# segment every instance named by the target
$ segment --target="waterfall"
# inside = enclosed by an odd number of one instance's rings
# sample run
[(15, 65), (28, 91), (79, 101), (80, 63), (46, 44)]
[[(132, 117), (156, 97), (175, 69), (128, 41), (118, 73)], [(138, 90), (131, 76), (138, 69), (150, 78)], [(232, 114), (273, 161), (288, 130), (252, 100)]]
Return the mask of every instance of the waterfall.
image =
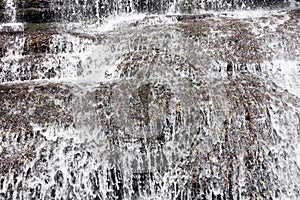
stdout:
[[(296, 200), (300, 198), (300, 116), (299, 5), (296, 1), (277, 0), (273, 1), (235, 0), (231, 1), (203, 0), (64, 0), (39, 1), (0, 1), (0, 13), (5, 10), (0, 29), (0, 200), (60, 199), (65, 200), (87, 199), (92, 200), (214, 200), (285, 199)], [(23, 29), (8, 28), (21, 22)], [(8, 11), (15, 7), (15, 12)], [(13, 12), (15, 17), (9, 17)]]
[(7, 22), (4, 24), (0, 24), (0, 31), (4, 30), (5, 31), (22, 31), (24, 28), (22, 23), (17, 23), (17, 15), (16, 2), (15, 4), (14, 0), (7, 0), (3, 2), (5, 2), (4, 11), (4, 22)]
[(265, 0), (261, 1), (245, 0), (192, 0), (194, 1), (188, 0), (115, 0), (107, 1), (109, 0), (87, 1), (75, 1), (66, 0), (68, 1), (52, 0), (52, 5), (58, 18), (69, 21), (92, 20), (100, 20), (110, 15), (117, 15), (123, 13), (144, 13), (159, 14), (166, 13), (170, 11), (183, 14), (196, 14), (204, 10), (224, 10), (243, 9), (258, 8), (271, 7), (286, 6), (290, 4), (290, 1), (284, 0)]
[(16, 22), (16, 6), (14, 0), (6, 0), (5, 11), (5, 17), (7, 22), (14, 23)]

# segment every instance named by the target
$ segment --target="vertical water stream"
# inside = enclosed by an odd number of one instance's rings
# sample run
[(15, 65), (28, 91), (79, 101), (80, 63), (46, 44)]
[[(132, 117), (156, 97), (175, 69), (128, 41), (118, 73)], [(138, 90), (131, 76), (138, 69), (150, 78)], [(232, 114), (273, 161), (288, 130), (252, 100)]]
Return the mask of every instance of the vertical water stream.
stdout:
[(4, 16), (7, 22), (12, 23), (16, 22), (16, 6), (14, 0), (6, 0), (5, 3), (6, 1), (5, 8), (5, 16)]
[(16, 2), (13, 0), (7, 0), (5, 1), (1, 1), (1, 4), (5, 4), (4, 6), (2, 5), (0, 6), (5, 8), (3, 11), (0, 9), (4, 14), (3, 15), (3, 19), (0, 20), (6, 23), (0, 24), (0, 31), (23, 31), (24, 29), (24, 27), (22, 23), (18, 23), (17, 20), (17, 13)]

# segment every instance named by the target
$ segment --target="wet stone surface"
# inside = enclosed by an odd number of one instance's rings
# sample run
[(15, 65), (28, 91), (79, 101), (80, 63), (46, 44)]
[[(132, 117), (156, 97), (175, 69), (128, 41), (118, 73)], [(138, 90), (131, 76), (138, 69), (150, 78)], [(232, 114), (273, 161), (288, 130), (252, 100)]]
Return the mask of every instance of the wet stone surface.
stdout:
[[(241, 18), (222, 13), (209, 15), (177, 16), (177, 23), (153, 25), (146, 25), (140, 21), (119, 29), (91, 34), (68, 31), (37, 31), (0, 33), (0, 199), (176, 199), (180, 200), (191, 199), (298, 199), (300, 195), (299, 151), (300, 131), (300, 95), (292, 91), (298, 82), (296, 78), (293, 84), (280, 86), (281, 76), (289, 66), (282, 66), (278, 60), (292, 64), (294, 77), (300, 77), (297, 73), (300, 44), (298, 40), (299, 10), (274, 13), (267, 16)], [(32, 5), (48, 7), (47, 2), (31, 1)], [(23, 1), (24, 8), (31, 6)]]
[[(265, 8), (273, 8), (284, 7), (290, 4), (290, 1), (278, 0), (266, 0), (262, 1), (244, 0), (232, 0), (224, 1), (212, 0), (214, 1), (196, 0), (179, 1), (171, 0), (150, 0), (146, 1), (140, 0), (118, 0), (106, 1), (102, 0), (96, 1), (80, 1), (72, 2), (74, 1), (44, 0), (31, 0), (29, 1), (17, 0), (13, 2), (17, 9), (16, 13), (17, 21), (21, 22), (40, 23), (69, 20), (67, 21), (94, 20), (100, 20), (112, 14), (126, 12), (133, 12), (162, 13), (167, 13), (171, 6), (175, 11), (187, 14), (195, 13), (200, 10), (230, 10), (244, 8), (250, 8), (254, 9)], [(5, 21), (5, 1), (1, 0), (0, 3), (0, 22)]]

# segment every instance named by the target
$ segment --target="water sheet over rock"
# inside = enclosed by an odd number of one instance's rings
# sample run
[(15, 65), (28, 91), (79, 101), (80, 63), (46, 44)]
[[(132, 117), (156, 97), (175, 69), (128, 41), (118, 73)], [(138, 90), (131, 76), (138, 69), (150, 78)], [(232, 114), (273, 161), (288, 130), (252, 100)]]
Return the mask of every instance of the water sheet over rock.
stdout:
[[(58, 24), (46, 28), (42, 26), (34, 27), (22, 32), (0, 32), (0, 199), (160, 199), (220, 199), (224, 200), (239, 199), (300, 199), (300, 151), (299, 147), (300, 133), (300, 104), (299, 21), (300, 13), (296, 6), (277, 10), (204, 12), (195, 14), (181, 15), (173, 13), (162, 15), (131, 14), (126, 20), (117, 18), (104, 25)], [(60, 3), (76, 6), (84, 2), (73, 3), (65, 1)], [(183, 4), (197, 6), (188, 1), (177, 1)]]

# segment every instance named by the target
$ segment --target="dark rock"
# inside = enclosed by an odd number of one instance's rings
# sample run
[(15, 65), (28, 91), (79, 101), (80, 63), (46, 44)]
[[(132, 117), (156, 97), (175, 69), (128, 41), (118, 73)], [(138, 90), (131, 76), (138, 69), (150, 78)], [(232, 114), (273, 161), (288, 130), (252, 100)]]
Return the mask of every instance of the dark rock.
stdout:
[(0, 172), (1, 174), (20, 170), (26, 163), (35, 158), (35, 152), (36, 143), (43, 140), (43, 136), (38, 133), (33, 131), (32, 122), (45, 128), (49, 125), (62, 124), (66, 127), (71, 125), (74, 122), (71, 115), (61, 108), (62, 105), (56, 105), (54, 101), (60, 100), (67, 105), (69, 100), (70, 94), (68, 94), (68, 88), (54, 85), (41, 86), (37, 85), (28, 85), (21, 83), (23, 84), (7, 85), (0, 85), (0, 101), (2, 106), (0, 108), (0, 126), (4, 129), (10, 131), (1, 132), (0, 135), (2, 142), (6, 142), (6, 140), (10, 140), (11, 137), (15, 137), (17, 142), (20, 144), (26, 143), (26, 146), (11, 146), (10, 149), (6, 149), (1, 153), (0, 151)]
[(63, 86), (53, 85), (40, 86), (21, 84), (17, 84), (13, 85), (1, 85), (0, 88), (1, 98), (0, 100), (2, 105), (1, 112), (1, 118), (0, 122), (1, 126), (6, 129), (10, 129), (17, 133), (23, 131), (21, 130), (31, 131), (31, 127), (29, 123), (36, 123), (40, 125), (44, 126), (46, 122), (49, 124), (53, 123), (70, 125), (72, 122), (72, 118), (69, 114), (65, 112), (68, 110), (62, 110), (62, 105), (56, 105), (54, 100), (61, 100), (67, 104), (69, 100), (65, 101), (67, 99), (72, 95), (68, 92), (68, 88)]
[(0, 11), (4, 9), (4, 0), (0, 0)]
[(55, 12), (49, 8), (34, 8), (30, 7), (32, 8), (27, 8), (18, 10), (17, 17), (17, 21), (22, 22), (39, 23), (43, 23), (56, 21), (55, 18)]
[(231, 76), (233, 72), (233, 67), (231, 63), (230, 63), (228, 64), (227, 65), (227, 69), (226, 69), (228, 76)]
[(0, 22), (4, 22), (4, 10), (0, 8)]
[(27, 1), (21, 0), (17, 0), (17, 4), (19, 8), (23, 9), (32, 8), (50, 8), (51, 4), (51, 0), (25, 0)]

